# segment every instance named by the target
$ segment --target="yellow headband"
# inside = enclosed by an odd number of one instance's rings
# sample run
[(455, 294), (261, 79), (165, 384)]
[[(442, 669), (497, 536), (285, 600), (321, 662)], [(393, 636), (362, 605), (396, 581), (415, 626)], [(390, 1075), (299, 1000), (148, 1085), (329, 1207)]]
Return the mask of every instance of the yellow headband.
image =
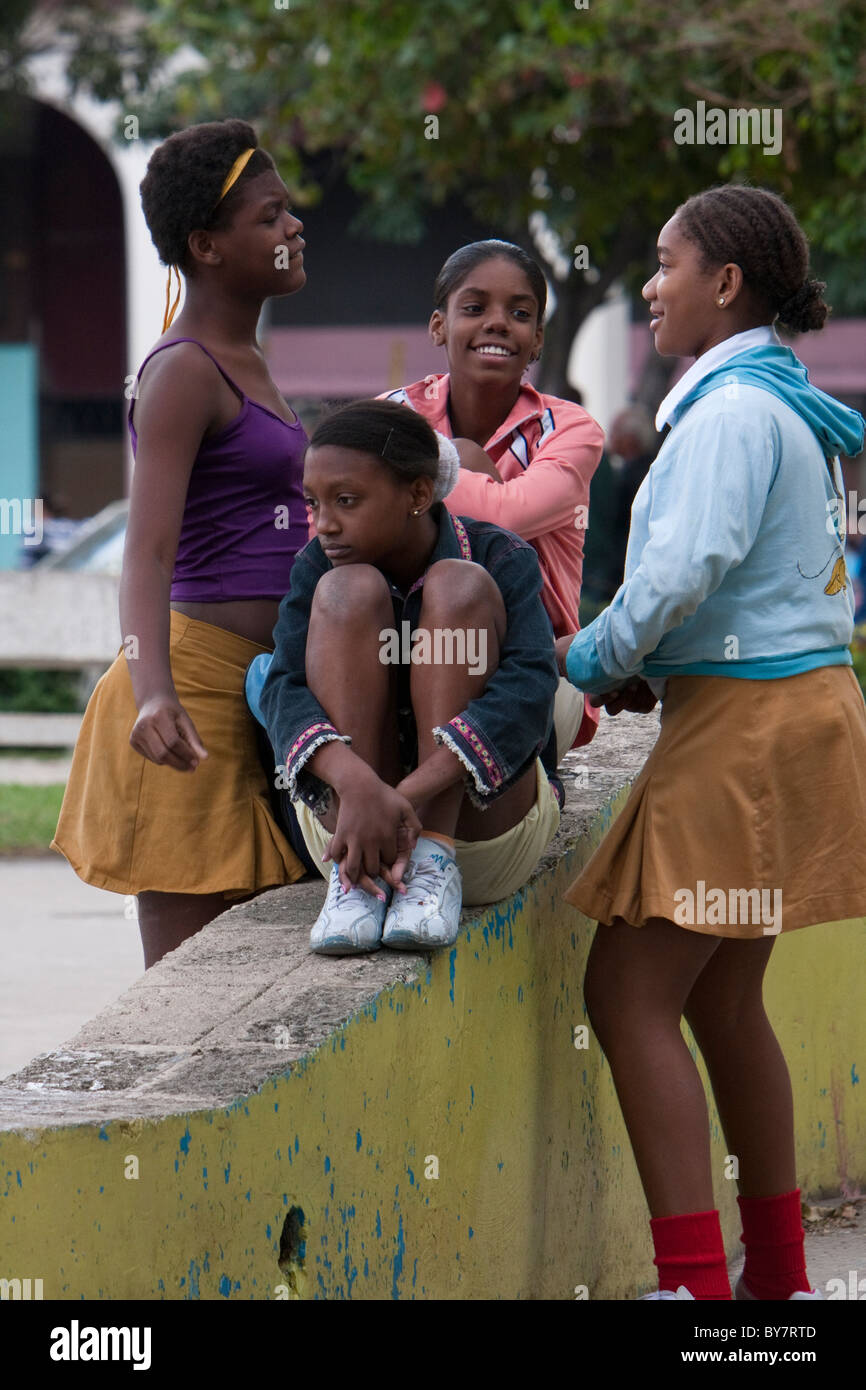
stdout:
[(249, 148), (240, 154), (234, 162), (223, 184), (218, 202), (222, 200), (230, 189), (240, 176), (253, 153), (255, 152), (255, 148)]
[[(163, 327), (163, 334), (169, 328), (177, 310), (181, 292), (180, 275), (177, 266), (169, 266), (166, 290), (166, 300)], [(217, 204), (223, 199), (240, 176), (255, 151), (255, 147), (251, 147), (241, 153), (234, 162), (223, 184)], [(169, 310), (172, 271), (177, 275), (177, 292), (174, 302)]]

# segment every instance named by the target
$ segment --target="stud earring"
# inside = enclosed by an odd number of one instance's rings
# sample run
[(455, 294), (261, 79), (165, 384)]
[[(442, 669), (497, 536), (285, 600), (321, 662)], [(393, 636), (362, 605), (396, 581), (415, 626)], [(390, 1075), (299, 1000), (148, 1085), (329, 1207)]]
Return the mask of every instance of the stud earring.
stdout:
[(723, 307), (725, 304), (725, 298), (721, 297), (718, 302), (720, 307)]
[(420, 509), (414, 509), (412, 513), (413, 516), (418, 516), (420, 513)]

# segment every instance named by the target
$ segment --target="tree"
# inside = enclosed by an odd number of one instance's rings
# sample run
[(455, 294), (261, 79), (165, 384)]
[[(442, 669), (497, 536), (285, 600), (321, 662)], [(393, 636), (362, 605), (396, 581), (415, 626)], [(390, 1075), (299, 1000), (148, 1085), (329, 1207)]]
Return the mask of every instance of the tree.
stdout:
[[(656, 232), (684, 197), (720, 179), (747, 178), (785, 194), (825, 258), (859, 271), (866, 249), (866, 0), (843, 0), (826, 10), (819, 0), (787, 0), (784, 7), (748, 0), (669, 0), (662, 11), (642, 0), (573, 0), (333, 0), (221, 0), (179, 11), (170, 0), (140, 0), (134, 24), (108, 6), (64, 7), (61, 23), (72, 48), (72, 79), (140, 114), (142, 132), (161, 136), (184, 123), (234, 114), (252, 118), (302, 203), (321, 197), (322, 183), (310, 179), (308, 158), (326, 150), (365, 200), (360, 226), (385, 240), (415, 240), (447, 196), (460, 196), (474, 212), (541, 258), (556, 288), (557, 308), (547, 331), (544, 389), (563, 389), (567, 352), (577, 326), (618, 280), (634, 290), (651, 272)], [(763, 144), (678, 143), (679, 113), (701, 102), (717, 108), (758, 108), (782, 113), (780, 152), (766, 155)], [(153, 56), (175, 54), (188, 43), (207, 63), (167, 80)], [(866, 306), (860, 274), (843, 281), (848, 311)], [(110, 44), (115, 25), (121, 24), (123, 47)]]

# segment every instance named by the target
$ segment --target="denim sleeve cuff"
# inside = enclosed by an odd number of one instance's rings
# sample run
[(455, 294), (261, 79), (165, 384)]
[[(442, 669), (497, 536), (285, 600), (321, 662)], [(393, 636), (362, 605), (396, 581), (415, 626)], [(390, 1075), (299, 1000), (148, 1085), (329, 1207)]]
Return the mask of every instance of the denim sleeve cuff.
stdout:
[(446, 746), (458, 759), (467, 771), (466, 793), (471, 803), (480, 809), (485, 809), (498, 793), (505, 779), (503, 772), (494, 756), (471, 726), (460, 716), (455, 716), (447, 726), (436, 726), (432, 732), (437, 745)]
[(581, 691), (591, 694), (605, 693), (621, 683), (605, 671), (598, 656), (595, 639), (594, 623), (577, 634), (568, 650), (566, 658), (566, 670), (569, 681)]
[(331, 786), (312, 773), (304, 773), (305, 765), (318, 748), (331, 741), (340, 741), (351, 744), (350, 736), (341, 736), (331, 723), (320, 722), (310, 726), (300, 734), (287, 755), (286, 764), (287, 790), (291, 801), (301, 800), (317, 815), (325, 814), (331, 799)]

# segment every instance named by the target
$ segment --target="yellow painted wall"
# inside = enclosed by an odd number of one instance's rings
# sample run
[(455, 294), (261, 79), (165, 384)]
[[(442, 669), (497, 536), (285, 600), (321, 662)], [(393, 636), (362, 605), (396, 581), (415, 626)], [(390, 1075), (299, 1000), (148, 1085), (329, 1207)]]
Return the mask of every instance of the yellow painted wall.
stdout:
[[(464, 930), (454, 950), (435, 956), (416, 984), (394, 986), (289, 1073), (234, 1107), (159, 1120), (0, 1135), (0, 1274), (44, 1279), (44, 1298), (304, 1298), (569, 1299), (584, 1284), (591, 1298), (632, 1298), (655, 1287), (646, 1208), (607, 1066), (591, 1033), (588, 1050), (574, 1048), (574, 1027), (584, 1020), (580, 985), (594, 926), (562, 902), (562, 892), (600, 839), (608, 817), (598, 820), (594, 835), (525, 893)], [(866, 921), (801, 929), (778, 940), (768, 974), (767, 1003), (790, 1064), (797, 1110), (798, 1170), (803, 1191), (815, 1195), (866, 1180), (866, 1120), (859, 1077), (866, 1057), (866, 1015), (848, 967), (864, 958)], [(711, 1110), (717, 1198), (731, 1254), (739, 1237), (734, 1183), (724, 1179), (725, 1146)], [(293, 1207), (304, 1244), (279, 1267), (281, 1230)], [(123, 1176), (131, 1154), (138, 1160), (138, 1179)]]

